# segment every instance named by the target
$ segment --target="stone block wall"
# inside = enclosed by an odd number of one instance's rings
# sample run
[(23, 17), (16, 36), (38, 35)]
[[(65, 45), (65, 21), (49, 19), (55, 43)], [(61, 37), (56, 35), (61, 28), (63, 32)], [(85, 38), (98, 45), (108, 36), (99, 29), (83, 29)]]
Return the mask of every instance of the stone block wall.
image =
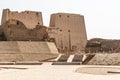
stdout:
[[(77, 14), (60, 13), (55, 13), (57, 14), (53, 14), (51, 15), (50, 24), (50, 28), (57, 28), (55, 32), (57, 32), (57, 33), (53, 33), (52, 31), (51, 36), (52, 37), (54, 37), (55, 38), (56, 44), (59, 50), (65, 50), (63, 51), (67, 50), (70, 51), (74, 49), (78, 51), (79, 53), (79, 51), (83, 51), (87, 42), (87, 38), (86, 31), (85, 27), (84, 16)], [(54, 36), (52, 35), (54, 34)]]
[(11, 11), (8, 9), (4, 9), (2, 14), (2, 18), (1, 23), (2, 24), (9, 20), (9, 19), (13, 19), (18, 20), (22, 22), (24, 23), (22, 24), (26, 24), (25, 25), (28, 29), (32, 29), (36, 27), (34, 26), (38, 25), (36, 24), (43, 25), (42, 13), (41, 12), (33, 11), (28, 11), (20, 12), (20, 13), (16, 11)]

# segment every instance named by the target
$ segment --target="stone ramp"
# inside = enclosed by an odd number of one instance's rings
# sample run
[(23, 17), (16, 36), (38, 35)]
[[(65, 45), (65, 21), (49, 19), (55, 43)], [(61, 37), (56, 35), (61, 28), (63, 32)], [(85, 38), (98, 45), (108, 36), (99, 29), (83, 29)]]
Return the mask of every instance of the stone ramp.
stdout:
[(120, 53), (98, 53), (96, 54), (95, 55), (88, 63), (85, 64), (92, 65), (120, 65)]
[(1, 41), (0, 44), (0, 61), (4, 61), (2, 62), (7, 61), (42, 61), (42, 60), (51, 58), (56, 57), (58, 56), (58, 52), (56, 47), (55, 44), (50, 42), (51, 43), (47, 42), (43, 42), (29, 41)]

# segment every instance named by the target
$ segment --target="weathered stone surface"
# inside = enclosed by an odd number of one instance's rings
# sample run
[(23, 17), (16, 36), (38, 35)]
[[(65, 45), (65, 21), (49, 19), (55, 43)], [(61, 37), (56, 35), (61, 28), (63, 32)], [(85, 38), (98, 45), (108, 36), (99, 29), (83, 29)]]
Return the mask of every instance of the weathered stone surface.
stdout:
[(3, 23), (0, 29), (2, 30), (2, 34), (0, 34), (4, 36), (2, 37), (5, 37), (7, 41), (44, 41), (48, 38), (47, 27), (40, 25), (36, 25), (35, 28), (31, 29), (28, 29), (25, 25), (24, 23), (23, 25), (23, 22), (13, 19), (9, 19), (9, 20)]
[(65, 53), (70, 51), (77, 52), (84, 51), (86, 43), (87, 43), (87, 38), (85, 26), (84, 17), (83, 15), (77, 14), (61, 13), (55, 13), (57, 14), (52, 14), (51, 17), (50, 22), (50, 26), (49, 24), (50, 28), (49, 31), (48, 31), (51, 38), (54, 38), (58, 49), (62, 52), (63, 51)]
[(3, 11), (1, 23), (2, 24), (9, 20), (10, 19), (14, 19), (20, 21), (24, 24), (25, 24), (26, 28), (31, 29), (35, 28), (36, 26), (36, 25), (40, 24), (38, 25), (43, 25), (42, 14), (41, 12), (32, 11), (28, 11), (20, 12), (20, 13), (16, 11), (11, 11), (8, 9), (3, 9)]
[(4, 41), (0, 42), (0, 61), (37, 61), (35, 60), (40, 61), (47, 59), (54, 58), (58, 56), (58, 52), (55, 45), (53, 45), (55, 44), (51, 42), (47, 43), (49, 42), (43, 42), (27, 41)]
[(113, 54), (107, 53), (102, 54), (104, 53), (98, 53), (96, 54), (95, 55), (87, 64), (92, 65), (120, 65), (120, 53), (111, 53)]
[(85, 52), (86, 51), (88, 53), (97, 53), (101, 52), (114, 53), (119, 53), (120, 51), (120, 40), (104, 39), (96, 38), (89, 40), (86, 46)]
[(10, 62), (23, 61), (43, 61), (47, 59), (55, 58), (59, 55), (55, 54), (49, 54), (35, 53), (37, 54), (31, 53), (19, 53), (15, 54), (9, 53), (3, 53), (5, 54), (0, 54), (0, 62)]

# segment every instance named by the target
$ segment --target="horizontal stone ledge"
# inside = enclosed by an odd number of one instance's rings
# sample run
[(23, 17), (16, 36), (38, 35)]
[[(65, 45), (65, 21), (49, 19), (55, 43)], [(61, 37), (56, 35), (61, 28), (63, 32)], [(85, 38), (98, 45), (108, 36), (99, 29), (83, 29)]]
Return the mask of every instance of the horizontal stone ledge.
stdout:
[(44, 63), (40, 62), (0, 62), (0, 65), (42, 65)]
[(80, 65), (82, 63), (78, 62), (53, 62), (52, 65)]

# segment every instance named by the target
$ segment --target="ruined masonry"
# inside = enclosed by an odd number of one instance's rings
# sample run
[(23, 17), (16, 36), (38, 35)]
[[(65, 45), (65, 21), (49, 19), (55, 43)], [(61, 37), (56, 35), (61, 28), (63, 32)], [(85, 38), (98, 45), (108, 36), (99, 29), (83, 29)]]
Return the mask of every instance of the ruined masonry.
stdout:
[[(0, 29), (0, 57), (2, 56), (4, 57), (0, 59), (0, 61), (19, 61), (20, 58), (20, 61), (29, 60), (33, 61), (34, 60), (42, 60), (52, 58), (54, 58), (58, 56), (58, 51), (61, 53), (67, 54), (71, 54), (84, 52), (87, 41), (86, 29), (85, 28), (84, 16), (79, 14), (60, 13), (56, 13), (51, 15), (49, 27), (44, 26), (43, 23), (42, 14), (41, 12), (33, 11), (25, 11), (23, 12), (11, 11), (8, 9), (4, 9), (3, 11)], [(12, 57), (7, 57), (10, 56)], [(33, 59), (32, 57), (33, 55)]]
[(48, 59), (57, 57), (58, 55), (58, 51), (54, 43), (52, 42), (47, 42), (46, 39), (48, 38), (47, 27), (45, 26), (43, 26), (42, 14), (41, 12), (31, 11), (27, 11), (21, 12), (11, 11), (8, 9), (4, 9), (3, 11), (1, 23), (0, 30), (0, 61), (19, 61), (40, 61)]
[(32, 11), (28, 11), (20, 12), (20, 13), (16, 11), (11, 11), (8, 9), (4, 9), (2, 14), (2, 18), (1, 23), (2, 24), (11, 19), (13, 19), (23, 22), (23, 24), (27, 27), (25, 28), (31, 29), (36, 28), (34, 27), (38, 24), (43, 25), (42, 13), (40, 12)]

